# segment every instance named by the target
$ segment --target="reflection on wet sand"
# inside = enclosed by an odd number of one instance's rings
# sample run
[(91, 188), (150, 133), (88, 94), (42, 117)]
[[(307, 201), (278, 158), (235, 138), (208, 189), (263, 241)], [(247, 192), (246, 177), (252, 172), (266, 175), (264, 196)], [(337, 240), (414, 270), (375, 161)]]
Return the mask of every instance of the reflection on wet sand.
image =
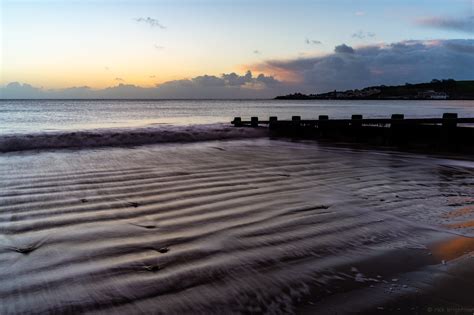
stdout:
[[(397, 284), (400, 294), (414, 287), (413, 282), (402, 282), (404, 274), (449, 260), (472, 248), (470, 242), (454, 240), (427, 248), (435, 235), (472, 234), (472, 228), (456, 229), (447, 226), (460, 221), (460, 216), (452, 217), (446, 214), (471, 205), (473, 193), (472, 163), (466, 161), (463, 166), (451, 160), (415, 155), (319, 145), (311, 142), (291, 142), (261, 139), (251, 140), (199, 142), (194, 144), (143, 146), (135, 148), (112, 148), (91, 150), (4, 154), (0, 164), (0, 204), (0, 313), (43, 312), (116, 312), (121, 313), (154, 310), (164, 313), (292, 312), (315, 291), (317, 304), (323, 296), (341, 297), (347, 291), (382, 286), (385, 300), (395, 293), (392, 284)], [(469, 211), (461, 220), (473, 220)]]
[(474, 251), (474, 238), (461, 236), (459, 237), (455, 237), (440, 241), (433, 244), (427, 247), (431, 250), (434, 257), (441, 261), (447, 262), (455, 259)]

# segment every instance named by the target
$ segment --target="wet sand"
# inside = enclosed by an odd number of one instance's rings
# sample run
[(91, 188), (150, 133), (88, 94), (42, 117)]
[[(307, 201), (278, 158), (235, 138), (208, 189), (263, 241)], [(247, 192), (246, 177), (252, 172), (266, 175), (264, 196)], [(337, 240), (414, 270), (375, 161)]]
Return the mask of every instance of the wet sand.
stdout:
[[(95, 150), (27, 152), (2, 154), (0, 161), (0, 313), (54, 312), (127, 313), (221, 313), (225, 312), (328, 313), (355, 311), (389, 312), (409, 303), (411, 312), (419, 312), (430, 303), (445, 307), (464, 304), (462, 292), (474, 286), (470, 271), (473, 264), (471, 238), (474, 234), (474, 162), (395, 152), (324, 146), (309, 142), (292, 142), (258, 139), (144, 146), (135, 148), (108, 148)], [(468, 283), (452, 300), (452, 275)]]
[[(373, 314), (428, 314), (432, 313), (445, 314), (472, 314), (474, 307), (472, 296), (474, 288), (474, 238), (459, 236), (450, 236), (443, 233), (431, 233), (430, 238), (440, 239), (430, 244), (424, 249), (398, 249), (345, 266), (338, 268), (342, 278), (331, 285), (331, 293), (318, 291), (317, 287), (298, 308), (298, 313), (307, 314), (343, 314), (350, 313)], [(351, 278), (357, 280), (351, 282)]]

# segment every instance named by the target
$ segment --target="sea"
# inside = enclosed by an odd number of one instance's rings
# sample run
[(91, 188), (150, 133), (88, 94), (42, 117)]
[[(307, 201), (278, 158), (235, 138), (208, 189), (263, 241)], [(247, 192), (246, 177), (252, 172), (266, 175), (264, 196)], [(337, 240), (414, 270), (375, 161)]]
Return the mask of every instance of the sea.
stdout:
[[(353, 113), (369, 117), (388, 117), (397, 112), (409, 117), (439, 117), (446, 112), (456, 112), (461, 117), (474, 117), (474, 101), (389, 101), (159, 100), (0, 100), (0, 314), (251, 314), (337, 314), (378, 312), (398, 298), (408, 297), (416, 302), (401, 305), (396, 312), (405, 315), (445, 303), (444, 295), (429, 293), (440, 288), (441, 279), (463, 279), (461, 288), (468, 300), (452, 289), (452, 305), (467, 305), (473, 299), (464, 277), (456, 271), (457, 265), (473, 271), (474, 233), (474, 162), (471, 156), (445, 156), (339, 145), (307, 140), (293, 140), (269, 137), (265, 128), (235, 128), (230, 123), (234, 116), (287, 119), (296, 114), (308, 120), (325, 114), (335, 118), (349, 118)], [(417, 302), (424, 293), (431, 304), (421, 307)]]
[[(228, 131), (230, 121), (237, 116), (247, 120), (252, 116), (257, 116), (261, 119), (266, 119), (270, 116), (276, 116), (280, 119), (289, 119), (294, 115), (298, 115), (305, 119), (315, 119), (320, 115), (327, 115), (331, 118), (350, 118), (352, 114), (361, 114), (367, 118), (380, 118), (389, 117), (393, 114), (405, 114), (405, 118), (416, 117), (441, 117), (444, 112), (456, 112), (461, 117), (474, 117), (474, 101), (404, 101), (396, 100), (390, 101), (318, 100), (300, 101), (278, 100), (0, 100), (0, 151), (4, 152), (17, 150), (40, 149), (44, 148), (94, 146), (144, 144), (179, 141), (195, 141), (215, 139), (237, 136), (234, 131)], [(256, 132), (247, 132), (253, 137)], [(242, 136), (245, 131), (237, 133)], [(134, 139), (129, 139), (132, 134)]]

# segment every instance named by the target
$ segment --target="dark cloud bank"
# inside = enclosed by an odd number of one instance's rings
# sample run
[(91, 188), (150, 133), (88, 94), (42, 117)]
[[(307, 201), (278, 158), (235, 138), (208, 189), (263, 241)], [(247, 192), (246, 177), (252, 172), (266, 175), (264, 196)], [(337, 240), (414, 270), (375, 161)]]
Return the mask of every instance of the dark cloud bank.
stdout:
[(385, 45), (371, 45), (355, 48), (343, 44), (335, 47), (334, 53), (323, 57), (300, 58), (289, 60), (270, 60), (257, 66), (257, 69), (266, 73), (288, 73), (301, 79), (299, 86), (301, 91), (308, 92), (320, 92), (334, 90), (359, 88), (367, 86), (386, 84), (385, 85), (424, 82), (429, 81), (434, 78), (453, 78), (459, 80), (465, 80), (474, 79), (474, 39), (461, 39), (459, 40), (406, 41)]
[[(259, 72), (280, 74), (281, 78), (277, 80), (275, 76), (263, 75), (254, 76), (251, 72), (241, 75), (232, 73), (219, 76), (205, 75), (189, 79), (170, 81), (152, 88), (144, 88), (133, 85), (123, 84), (100, 90), (94, 90), (88, 87), (76, 87), (58, 90), (48, 90), (34, 87), (28, 84), (12, 83), (0, 88), (0, 98), (170, 98), (270, 98), (277, 95), (297, 91), (308, 93), (324, 92), (336, 89), (350, 89), (382, 84), (386, 85), (423, 82), (429, 81), (434, 78), (453, 78), (457, 80), (474, 79), (474, 39), (461, 39), (457, 40), (407, 41), (385, 45), (371, 45), (355, 48), (343, 44), (335, 47), (334, 52), (325, 56), (284, 60), (270, 60), (254, 65), (253, 68)], [(298, 82), (286, 82), (282, 73), (298, 79)]]
[(417, 25), (434, 28), (445, 30), (463, 32), (467, 33), (474, 34), (474, 16), (468, 16), (463, 18), (457, 18), (435, 17), (431, 17), (418, 19), (416, 22)]
[(161, 98), (166, 99), (181, 98), (185, 99), (226, 98), (266, 98), (273, 97), (279, 90), (281, 83), (271, 76), (266, 76), (262, 74), (255, 76), (249, 71), (243, 75), (239, 75), (235, 73), (223, 74), (220, 76), (204, 75), (189, 79), (169, 81), (152, 88), (145, 88), (130, 84), (120, 84), (116, 86), (99, 90), (95, 90), (86, 86), (55, 90), (48, 90), (34, 87), (28, 84), (23, 84), (16, 82), (10, 83), (4, 87), (0, 87), (0, 98), (12, 99), (49, 98), (53, 99), (62, 98), (88, 98), (131, 99), (138, 98), (142, 99)]

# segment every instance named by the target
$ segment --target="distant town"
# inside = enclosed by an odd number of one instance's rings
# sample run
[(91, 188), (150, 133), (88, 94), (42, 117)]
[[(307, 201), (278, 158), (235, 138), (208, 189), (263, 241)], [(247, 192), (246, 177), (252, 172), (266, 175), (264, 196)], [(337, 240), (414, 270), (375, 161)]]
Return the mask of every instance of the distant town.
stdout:
[(393, 86), (387, 86), (383, 85), (343, 91), (334, 91), (318, 94), (308, 94), (296, 93), (282, 96), (278, 96), (274, 99), (287, 100), (331, 99), (347, 99), (351, 100), (355, 99), (368, 100), (372, 99), (401, 100), (474, 100), (474, 80), (466, 81), (458, 81), (451, 79), (442, 80), (434, 79), (428, 83), (411, 84), (407, 82), (405, 85)]

